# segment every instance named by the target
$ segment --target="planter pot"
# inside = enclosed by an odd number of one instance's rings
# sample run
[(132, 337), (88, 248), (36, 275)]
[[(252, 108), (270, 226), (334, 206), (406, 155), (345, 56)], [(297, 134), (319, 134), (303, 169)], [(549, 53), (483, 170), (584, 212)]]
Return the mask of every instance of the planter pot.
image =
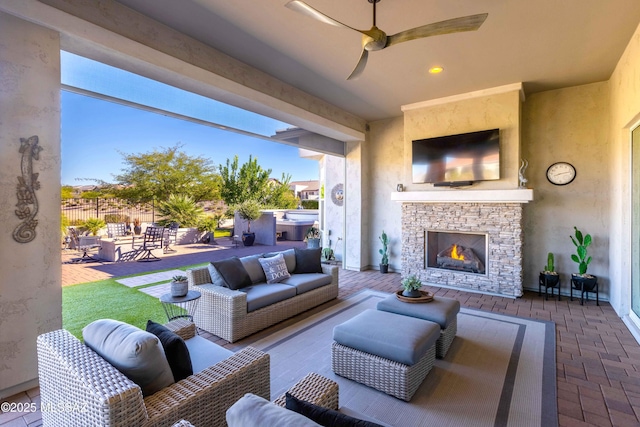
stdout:
[(422, 296), (421, 292), (418, 290), (414, 290), (408, 291), (410, 290), (405, 290), (402, 292), (402, 296), (410, 298), (418, 298)]
[(183, 297), (187, 295), (188, 291), (188, 282), (178, 282), (172, 281), (171, 284), (171, 295), (174, 297)]
[(560, 277), (558, 273), (554, 274), (550, 273), (540, 272), (539, 277), (540, 283), (542, 286), (551, 287), (555, 287), (558, 285)]
[(380, 269), (380, 272), (383, 273), (388, 273), (388, 264), (381, 264), (379, 265)]
[(586, 292), (591, 292), (595, 288), (597, 281), (597, 277), (592, 275), (588, 275), (584, 276), (577, 274), (572, 274), (572, 284), (574, 289), (588, 291)]
[(133, 231), (134, 229), (134, 234), (136, 235), (140, 235), (141, 233), (141, 226), (134, 226)]
[(320, 246), (320, 239), (318, 238), (310, 238), (308, 239), (307, 240), (307, 248), (319, 248)]
[(253, 233), (243, 233), (242, 239), (243, 241), (244, 246), (251, 246), (254, 244), (255, 238), (255, 233), (251, 232)]

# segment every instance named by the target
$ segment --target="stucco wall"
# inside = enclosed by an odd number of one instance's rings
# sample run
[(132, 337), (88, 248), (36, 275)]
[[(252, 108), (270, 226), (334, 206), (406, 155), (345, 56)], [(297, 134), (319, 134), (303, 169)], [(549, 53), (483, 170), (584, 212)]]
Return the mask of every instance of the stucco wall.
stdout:
[(323, 165), (321, 175), (321, 181), (325, 184), (324, 193), (324, 200), (322, 201), (324, 208), (324, 224), (323, 247), (331, 247), (334, 251), (335, 260), (342, 260), (344, 251), (344, 198), (342, 205), (334, 203), (332, 199), (332, 192), (335, 187), (341, 184), (344, 192), (345, 174), (345, 159), (337, 156), (325, 155), (322, 160)]
[(405, 177), (403, 181), (408, 190), (415, 191), (457, 191), (449, 188), (434, 187), (433, 184), (413, 184), (411, 174), (412, 151), (411, 149), (413, 140), (498, 128), (500, 129), (500, 146), (501, 178), (497, 181), (476, 182), (468, 189), (513, 189), (518, 187), (518, 171), (520, 159), (520, 90), (514, 90), (508, 92), (474, 97), (467, 99), (430, 106), (423, 108), (405, 111), (404, 136), (405, 142), (404, 159), (404, 169)]
[(370, 136), (369, 140), (370, 152), (368, 160), (370, 166), (372, 178), (369, 182), (369, 190), (371, 197), (370, 226), (368, 249), (369, 265), (373, 268), (378, 268), (381, 256), (378, 251), (381, 247), (379, 237), (384, 229), (389, 239), (389, 270), (396, 271), (401, 271), (401, 244), (402, 238), (401, 215), (401, 204), (390, 201), (390, 195), (399, 183), (405, 183), (404, 156), (404, 120), (402, 116), (370, 123)]
[[(61, 301), (60, 162), (59, 38), (58, 34), (0, 12), (0, 198), (3, 202), (0, 206), (0, 305), (0, 399), (22, 389), (35, 381), (37, 374), (36, 338), (38, 334), (61, 328)], [(17, 243), (11, 235), (21, 221), (15, 214), (17, 177), (22, 176), (21, 167), (20, 138), (28, 138), (37, 134), (42, 149), (37, 160), (33, 160), (33, 172), (39, 174), (37, 180), (41, 185), (35, 192), (39, 207), (37, 216), (36, 238), (28, 243)]]
[(610, 140), (611, 179), (607, 190), (610, 194), (611, 201), (610, 234), (610, 282), (617, 285), (611, 287), (610, 302), (619, 315), (624, 316), (629, 312), (631, 293), (631, 270), (630, 255), (631, 239), (639, 236), (631, 236), (630, 205), (630, 129), (640, 121), (640, 52), (640, 25), (636, 30), (609, 81), (610, 91), (610, 124), (608, 136)]
[[(611, 170), (610, 159), (611, 146), (608, 135), (609, 85), (604, 82), (534, 94), (528, 97), (523, 107), (522, 144), (522, 156), (529, 161), (527, 176), (529, 187), (535, 189), (535, 201), (525, 206), (524, 286), (537, 290), (538, 274), (546, 262), (548, 252), (554, 252), (556, 269), (560, 273), (563, 291), (569, 291), (570, 273), (578, 273), (577, 264), (569, 258), (576, 250), (569, 237), (573, 232), (573, 225), (593, 236), (593, 242), (587, 251), (594, 257), (587, 271), (599, 277), (600, 290), (606, 296), (609, 292), (610, 181)], [(577, 172), (575, 180), (566, 186), (552, 185), (546, 178), (546, 169), (558, 160), (573, 164)]]

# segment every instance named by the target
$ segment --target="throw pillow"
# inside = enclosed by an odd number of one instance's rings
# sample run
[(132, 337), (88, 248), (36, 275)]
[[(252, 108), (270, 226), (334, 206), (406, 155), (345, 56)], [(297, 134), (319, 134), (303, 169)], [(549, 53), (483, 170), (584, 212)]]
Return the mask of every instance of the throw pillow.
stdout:
[(101, 319), (93, 322), (83, 328), (83, 337), (85, 344), (141, 388), (144, 396), (149, 396), (165, 388), (173, 383), (173, 375), (159, 340), (155, 335), (123, 322), (109, 319)]
[(187, 346), (182, 338), (164, 326), (148, 319), (146, 330), (157, 336), (161, 343), (174, 378), (174, 381), (177, 382), (190, 376), (193, 374), (193, 370), (190, 355)]
[(247, 286), (251, 286), (252, 282), (250, 277), (239, 258), (235, 256), (230, 258), (218, 261), (210, 262), (212, 264), (223, 279), (229, 289), (236, 290)]
[(318, 427), (318, 424), (300, 414), (277, 405), (259, 396), (249, 393), (247, 393), (230, 407), (226, 412), (226, 420), (228, 427), (242, 427), (253, 426), (276, 427), (284, 426), (307, 427)]
[(310, 273), (322, 273), (321, 256), (321, 248), (307, 249), (301, 249), (295, 248), (295, 253), (296, 265), (295, 274)]
[(290, 410), (298, 413), (325, 427), (382, 427), (381, 425), (373, 422), (358, 419), (341, 413), (335, 410), (319, 406), (299, 399), (287, 392), (286, 395), (286, 402), (285, 407)]
[(290, 277), (285, 260), (282, 254), (275, 255), (277, 256), (266, 258), (261, 258), (257, 261), (259, 261), (263, 269), (268, 283), (277, 283)]

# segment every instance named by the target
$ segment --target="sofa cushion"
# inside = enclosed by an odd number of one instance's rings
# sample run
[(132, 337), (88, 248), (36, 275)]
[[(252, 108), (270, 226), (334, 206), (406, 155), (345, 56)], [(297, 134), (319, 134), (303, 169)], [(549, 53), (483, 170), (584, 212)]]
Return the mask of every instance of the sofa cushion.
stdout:
[(301, 249), (295, 248), (295, 255), (296, 263), (295, 272), (296, 274), (307, 273), (322, 273), (321, 254), (321, 248), (307, 249)]
[(225, 286), (234, 291), (247, 286), (251, 286), (252, 282), (250, 277), (239, 258), (235, 256), (223, 260), (210, 262), (222, 278), (224, 282), (223, 286)]
[(263, 268), (267, 283), (278, 283), (292, 276), (288, 272), (286, 263), (282, 254), (280, 253), (273, 257), (259, 259), (259, 262)]
[(191, 355), (191, 360), (193, 368), (193, 372), (197, 373), (230, 357), (235, 353), (210, 341), (198, 335), (197, 335), (185, 341), (185, 343)]
[(159, 339), (155, 335), (123, 322), (109, 319), (101, 319), (91, 323), (83, 329), (84, 343), (140, 387), (144, 396), (149, 396), (171, 385), (174, 381), (172, 372)]
[(174, 378), (175, 383), (193, 374), (193, 371), (190, 354), (185, 342), (181, 337), (162, 325), (152, 321), (148, 320), (146, 327), (147, 331), (153, 333), (160, 341), (163, 348)]
[(374, 422), (363, 420), (344, 414), (332, 409), (319, 406), (303, 400), (298, 399), (294, 396), (287, 392), (285, 408), (300, 414), (325, 427), (382, 427), (381, 425)]
[(332, 276), (327, 274), (319, 273), (306, 273), (304, 274), (295, 274), (289, 278), (285, 279), (281, 283), (295, 287), (298, 295), (329, 284), (332, 282)]
[(316, 423), (300, 414), (277, 405), (259, 396), (248, 393), (233, 404), (226, 412), (226, 420), (229, 427), (243, 427), (260, 425), (266, 427), (294, 426), (299, 427), (317, 427), (321, 425)]
[(240, 289), (241, 291), (246, 292), (247, 310), (249, 312), (268, 306), (286, 299), (296, 296), (296, 290), (294, 287), (278, 283), (272, 284), (268, 284), (258, 284)]
[(273, 257), (280, 253), (283, 255), (286, 263), (288, 272), (292, 275), (295, 271), (296, 267), (296, 258), (294, 249), (290, 249), (280, 252), (265, 253), (263, 256), (265, 258)]
[(250, 277), (253, 284), (266, 282), (267, 280), (265, 276), (265, 273), (259, 260), (264, 256), (261, 253), (256, 255), (248, 256), (240, 258), (242, 263)]

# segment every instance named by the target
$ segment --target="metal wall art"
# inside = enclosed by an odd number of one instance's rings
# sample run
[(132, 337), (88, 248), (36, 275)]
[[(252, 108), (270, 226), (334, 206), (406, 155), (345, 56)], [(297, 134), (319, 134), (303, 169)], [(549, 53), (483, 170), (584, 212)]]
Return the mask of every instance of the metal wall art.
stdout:
[(343, 206), (344, 200), (344, 194), (343, 183), (342, 185), (341, 183), (334, 186), (331, 192), (331, 199), (334, 204), (338, 206)]
[(27, 139), (20, 138), (21, 144), (19, 150), (22, 156), (21, 161), (21, 176), (18, 176), (17, 195), (18, 204), (14, 214), (23, 222), (13, 231), (13, 236), (14, 240), (20, 243), (27, 243), (33, 240), (36, 235), (36, 227), (38, 222), (35, 218), (38, 211), (38, 203), (35, 192), (40, 186), (38, 179), (39, 174), (33, 172), (33, 160), (39, 160), (39, 154), (42, 149), (38, 144), (40, 139), (35, 135)]

